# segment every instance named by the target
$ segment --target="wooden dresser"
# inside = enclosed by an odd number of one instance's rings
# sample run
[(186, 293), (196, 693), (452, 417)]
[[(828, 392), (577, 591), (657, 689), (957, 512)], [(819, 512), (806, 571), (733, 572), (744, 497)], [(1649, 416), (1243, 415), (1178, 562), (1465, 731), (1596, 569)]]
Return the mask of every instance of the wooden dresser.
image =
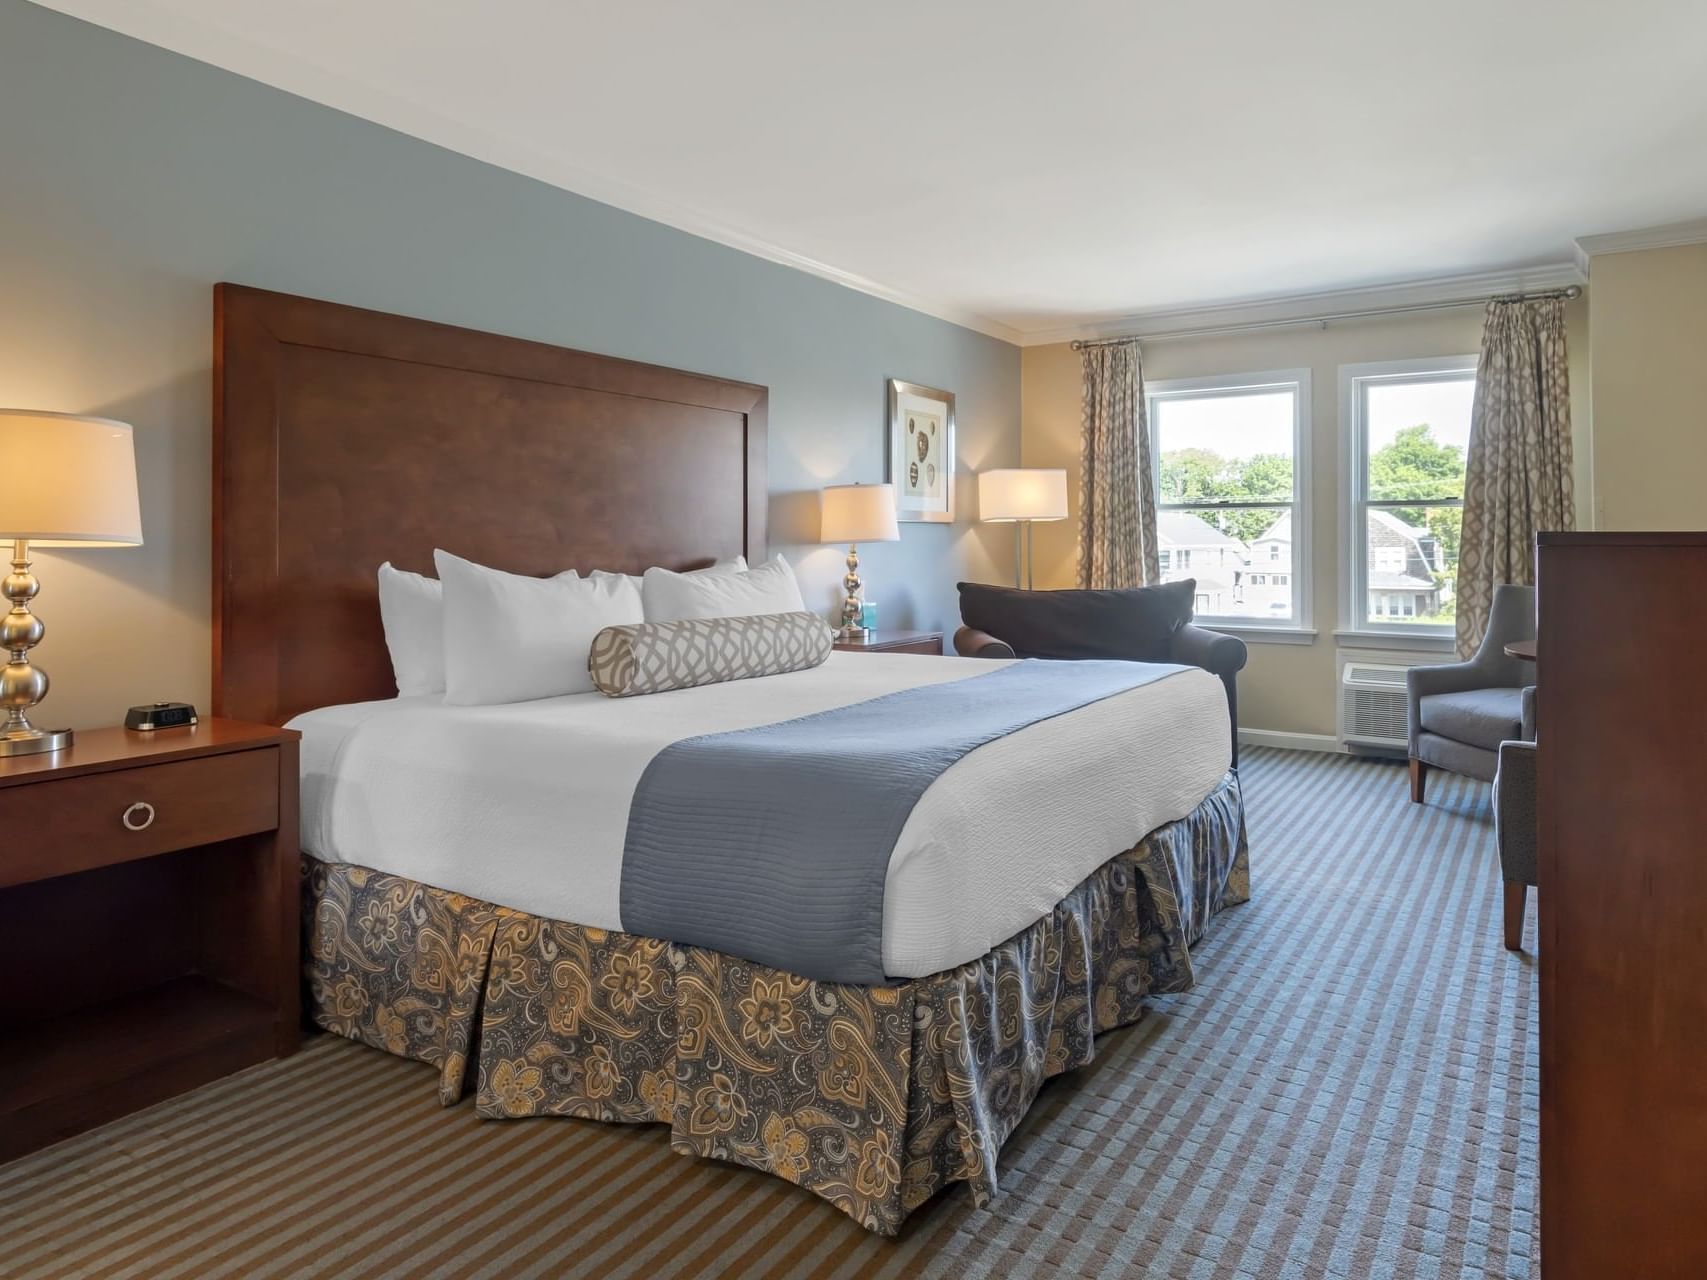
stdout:
[(1538, 710), (1539, 870), (1538, 902), (1541, 1005), (1541, 1248), (1547, 1280), (1707, 1276), (1707, 686), (1700, 657), (1707, 632), (1707, 533), (1627, 534), (1541, 535), (1539, 550)]
[(0, 1161), (31, 1150), (251, 1064), (291, 1052), (299, 1040), (298, 736), (294, 731), (206, 718), (196, 727), (144, 733), (115, 728), (83, 731), (65, 752), (0, 761)]

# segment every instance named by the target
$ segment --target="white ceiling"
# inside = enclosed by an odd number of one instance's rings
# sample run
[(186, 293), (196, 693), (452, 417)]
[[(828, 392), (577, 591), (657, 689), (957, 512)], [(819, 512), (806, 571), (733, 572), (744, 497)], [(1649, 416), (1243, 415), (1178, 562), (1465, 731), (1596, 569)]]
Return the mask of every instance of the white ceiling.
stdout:
[(1175, 308), (1569, 262), (1573, 238), (1707, 215), (1707, 5), (1695, 0), (1455, 0), (1401, 6), (1360, 0), (1246, 0), (864, 1), (428, 0), (48, 0), (56, 8), (624, 208), (1021, 340)]

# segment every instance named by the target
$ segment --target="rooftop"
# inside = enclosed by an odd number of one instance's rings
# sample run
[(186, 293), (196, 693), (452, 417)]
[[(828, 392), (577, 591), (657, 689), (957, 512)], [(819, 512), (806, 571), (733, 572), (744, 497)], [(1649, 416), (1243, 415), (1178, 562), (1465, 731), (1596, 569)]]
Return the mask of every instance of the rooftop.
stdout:
[(1157, 513), (1157, 533), (1162, 545), (1188, 547), (1229, 547), (1243, 550), (1244, 544), (1220, 531), (1203, 519), (1184, 511), (1164, 510)]

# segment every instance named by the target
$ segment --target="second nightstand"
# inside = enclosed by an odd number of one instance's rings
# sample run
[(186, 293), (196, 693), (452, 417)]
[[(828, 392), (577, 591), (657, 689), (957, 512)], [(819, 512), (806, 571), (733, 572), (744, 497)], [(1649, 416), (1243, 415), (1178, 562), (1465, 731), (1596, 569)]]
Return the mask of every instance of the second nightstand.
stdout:
[(294, 731), (206, 718), (197, 727), (144, 733), (114, 728), (82, 732), (65, 752), (0, 760), (0, 1045), (0, 1160), (34, 1149), (254, 1063), (292, 1052), (299, 1039), (298, 736)]
[(887, 630), (866, 631), (864, 639), (848, 640), (838, 635), (833, 646), (836, 651), (857, 652), (889, 652), (943, 656), (943, 634), (938, 632)]

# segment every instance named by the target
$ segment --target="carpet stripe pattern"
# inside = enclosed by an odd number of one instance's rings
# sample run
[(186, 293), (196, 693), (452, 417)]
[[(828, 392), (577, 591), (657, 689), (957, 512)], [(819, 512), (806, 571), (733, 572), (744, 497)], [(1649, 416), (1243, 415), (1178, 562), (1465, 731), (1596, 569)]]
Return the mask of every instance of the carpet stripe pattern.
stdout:
[(1198, 989), (1158, 1001), (1142, 1024), (1104, 1038), (1096, 1063), (1051, 1083), (1002, 1155), (1002, 1196), (980, 1211), (955, 1187), (916, 1214), (896, 1241), (868, 1235), (827, 1204), (765, 1175), (671, 1154), (665, 1129), (552, 1119), (482, 1123), (467, 1102), (446, 1111), (435, 1103), (432, 1069), (322, 1036), (288, 1061), (261, 1066), (0, 1168), (0, 1275), (8, 1277), (464, 1277), (604, 1275), (773, 1277), (1151, 1275), (1204, 1280), (1268, 1280), (1278, 1277), (1538, 1276), (1535, 1242), (1537, 1112), (1534, 962), (1500, 947), (1499, 879), (1485, 785), (1436, 773), (1427, 806), (1410, 806), (1401, 768), (1342, 757), (1252, 748), (1242, 762), (1251, 833), (1253, 902), (1222, 915), (1196, 953)]

